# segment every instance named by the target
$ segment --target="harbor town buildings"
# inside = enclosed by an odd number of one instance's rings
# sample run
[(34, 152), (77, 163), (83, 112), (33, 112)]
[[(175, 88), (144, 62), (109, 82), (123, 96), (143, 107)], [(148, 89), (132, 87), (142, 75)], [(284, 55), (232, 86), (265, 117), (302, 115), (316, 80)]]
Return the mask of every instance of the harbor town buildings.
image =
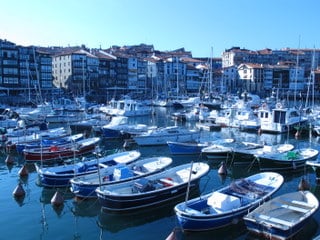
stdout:
[(220, 57), (197, 58), (183, 48), (171, 51), (163, 51), (155, 50), (153, 45), (113, 46), (107, 49), (89, 49), (85, 46), (67, 47), (51, 47), (19, 46), (12, 42), (0, 39), (0, 92), (3, 100), (12, 101), (32, 102), (55, 98), (61, 94), (68, 94), (72, 96), (86, 96), (92, 100), (103, 102), (126, 95), (148, 99), (160, 97), (167, 98), (172, 96), (183, 95), (215, 94), (242, 91), (253, 92), (265, 98), (276, 91), (283, 97), (292, 96), (296, 94), (303, 95), (314, 93), (318, 98), (320, 93), (320, 71), (318, 67), (320, 49), (292, 49), (286, 48), (279, 50), (266, 49), (255, 51), (235, 47), (225, 50)]

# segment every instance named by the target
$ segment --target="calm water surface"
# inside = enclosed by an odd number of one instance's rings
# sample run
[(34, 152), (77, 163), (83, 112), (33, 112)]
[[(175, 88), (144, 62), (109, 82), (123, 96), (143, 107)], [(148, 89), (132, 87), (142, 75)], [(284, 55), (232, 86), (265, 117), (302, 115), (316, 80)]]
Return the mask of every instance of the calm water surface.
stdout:
[[(49, 202), (57, 190), (37, 186), (37, 174), (32, 164), (28, 165), (29, 175), (25, 178), (19, 178), (19, 171), (23, 163), (21, 156), (14, 155), (15, 163), (12, 167), (5, 164), (7, 153), (3, 152), (0, 155), (0, 182), (1, 186), (0, 203), (0, 224), (1, 232), (0, 239), (48, 240), (93, 239), (110, 239), (114, 240), (121, 239), (139, 239), (143, 240), (158, 239), (166, 239), (177, 225), (173, 209), (175, 202), (168, 205), (129, 214), (113, 214), (102, 212), (97, 200), (80, 201), (75, 199), (68, 189), (59, 189), (64, 198), (64, 205), (58, 209), (53, 207)], [(234, 129), (223, 129), (218, 132), (202, 132), (202, 139), (211, 140), (222, 137), (226, 138), (233, 137), (240, 141), (263, 141), (269, 144), (288, 142), (292, 143), (297, 147), (310, 146), (320, 150), (317, 137), (307, 137), (297, 140), (292, 136), (284, 135), (274, 135), (247, 133), (240, 132)], [(228, 184), (234, 179), (240, 178), (257, 173), (257, 169), (246, 166), (229, 168), (227, 176), (221, 177), (217, 172), (220, 162), (210, 162), (211, 171), (200, 181), (199, 189), (192, 194), (195, 196), (212, 191)], [(183, 233), (178, 230), (175, 235), (177, 239), (192, 239), (196, 240), (203, 239), (260, 239), (247, 232), (243, 222), (219, 230), (197, 233)], [(286, 181), (276, 195), (297, 190), (302, 177), (306, 178), (316, 196), (320, 199), (320, 186), (316, 185), (314, 172), (310, 168), (299, 172), (283, 174)], [(143, 157), (152, 156), (171, 156), (175, 165), (186, 163), (192, 161), (208, 161), (200, 156), (172, 156), (167, 146), (158, 147), (139, 147)], [(132, 122), (163, 126), (176, 124), (168, 117), (173, 110), (158, 108), (154, 116), (132, 119)], [(320, 211), (319, 210), (305, 229), (295, 239), (311, 239), (319, 234)], [(12, 193), (20, 180), (27, 196), (22, 200), (17, 202), (13, 197)], [(109, 141), (103, 140), (100, 147), (107, 150), (122, 148), (124, 142), (118, 141)]]

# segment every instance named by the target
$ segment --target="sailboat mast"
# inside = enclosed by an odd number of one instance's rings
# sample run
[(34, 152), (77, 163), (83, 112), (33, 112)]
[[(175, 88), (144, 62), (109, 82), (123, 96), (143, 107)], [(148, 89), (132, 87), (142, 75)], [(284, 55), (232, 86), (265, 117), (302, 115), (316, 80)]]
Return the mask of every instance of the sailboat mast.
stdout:
[(35, 48), (33, 48), (33, 55), (35, 67), (36, 74), (38, 85), (39, 92), (40, 102), (43, 103), (42, 95), (41, 91), (40, 80), (39, 75), (38, 66), (35, 54)]
[(178, 76), (179, 69), (179, 65), (178, 58), (176, 55), (176, 67), (177, 75), (176, 73), (177, 77), (177, 98), (179, 95), (179, 74)]
[(212, 79), (213, 81), (212, 76), (212, 63), (213, 59), (212, 61), (213, 55), (213, 49), (211, 46), (211, 54), (210, 58), (209, 73), (209, 90), (208, 90), (210, 98), (211, 98), (212, 88), (213, 90), (213, 86)]
[(294, 97), (294, 106), (296, 106), (296, 102), (297, 86), (298, 71), (299, 59), (300, 43), (300, 35), (299, 37), (299, 44), (297, 54), (296, 61), (296, 65), (295, 78), (295, 82)]
[(27, 81), (28, 87), (28, 102), (32, 101), (31, 100), (30, 85), (30, 76), (29, 75), (30, 73), (28, 60), (26, 60), (27, 75), (27, 77), (28, 83)]

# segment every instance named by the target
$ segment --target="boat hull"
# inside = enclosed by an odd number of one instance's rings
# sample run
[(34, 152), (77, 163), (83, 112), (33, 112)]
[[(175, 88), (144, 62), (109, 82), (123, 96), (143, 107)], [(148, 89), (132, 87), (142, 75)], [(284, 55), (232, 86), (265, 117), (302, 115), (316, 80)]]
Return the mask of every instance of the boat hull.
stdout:
[(86, 161), (68, 165), (64, 165), (48, 168), (41, 169), (37, 163), (35, 164), (36, 168), (39, 178), (39, 184), (46, 187), (66, 187), (70, 185), (70, 179), (81, 176), (91, 174), (98, 172), (98, 163), (100, 168), (116, 166), (119, 162), (114, 159), (124, 159), (120, 162), (124, 164), (133, 162), (139, 158), (141, 154), (137, 151), (132, 151), (130, 152), (125, 152), (115, 153), (99, 159), (94, 158), (91, 160)]
[(87, 146), (84, 147), (79, 150), (74, 150), (70, 149), (62, 151), (56, 151), (37, 153), (28, 152), (24, 152), (24, 159), (27, 161), (43, 161), (56, 160), (63, 159), (80, 156), (87, 154), (88, 154), (94, 151), (96, 145), (94, 144)]
[(208, 146), (207, 144), (195, 143), (189, 143), (171, 142), (167, 142), (168, 145), (170, 150), (171, 154), (178, 154), (185, 155), (196, 154), (200, 154), (202, 149), (207, 146)]
[[(168, 188), (164, 190), (160, 191), (143, 194), (136, 194), (127, 196), (113, 195), (103, 195), (98, 192), (96, 192), (103, 209), (109, 211), (116, 212), (131, 211), (154, 206), (165, 204), (180, 198), (186, 195), (188, 186), (188, 183), (186, 183), (173, 188)], [(199, 180), (190, 182), (190, 191), (198, 187)]]
[(193, 133), (181, 134), (164, 135), (146, 136), (141, 136), (143, 135), (133, 137), (133, 138), (137, 144), (141, 146), (160, 145), (166, 145), (167, 143), (167, 141), (178, 142), (182, 142), (195, 141), (200, 138), (200, 133), (198, 132), (191, 132)]
[(265, 203), (243, 217), (245, 225), (250, 232), (261, 235), (266, 236), (270, 239), (290, 239), (303, 229), (315, 213), (319, 206), (319, 202), (316, 196), (315, 196), (309, 191), (299, 191), (297, 192), (287, 193), (276, 197)]
[(300, 151), (295, 151), (284, 153), (283, 153), (277, 157), (277, 155), (259, 155), (258, 158), (259, 166), (260, 170), (265, 171), (271, 171), (269, 170), (278, 171), (286, 171), (299, 170), (303, 169), (306, 165), (306, 161), (311, 161), (316, 160), (319, 154), (318, 150), (312, 149), (307, 149), (304, 151), (309, 152), (308, 156), (303, 154), (302, 150), (302, 155), (298, 154), (299, 152)]
[(192, 199), (186, 202), (182, 202), (175, 206), (174, 208), (179, 225), (185, 231), (203, 231), (221, 228), (228, 225), (235, 224), (242, 220), (242, 217), (257, 207), (263, 202), (271, 198), (272, 195), (279, 189), (283, 182), (283, 178), (280, 174), (272, 173), (265, 173), (254, 175), (250, 178), (245, 179), (247, 180), (240, 179), (226, 187), (212, 193), (207, 194), (203, 196)]

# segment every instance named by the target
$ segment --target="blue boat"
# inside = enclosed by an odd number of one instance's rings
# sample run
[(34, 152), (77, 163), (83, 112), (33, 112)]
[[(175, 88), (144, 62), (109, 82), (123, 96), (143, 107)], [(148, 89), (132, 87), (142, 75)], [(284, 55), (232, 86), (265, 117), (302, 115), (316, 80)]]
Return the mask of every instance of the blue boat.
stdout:
[(218, 190), (199, 197), (182, 202), (176, 205), (174, 208), (179, 225), (185, 231), (205, 231), (220, 228), (240, 221), (245, 214), (257, 207), (262, 203), (267, 200), (280, 188), (283, 183), (284, 179), (280, 174), (272, 172), (263, 172), (248, 177), (244, 179), (239, 179), (233, 182), (229, 185)]
[(73, 143), (78, 141), (84, 139), (84, 135), (81, 133), (77, 134), (63, 137), (59, 137), (52, 139), (41, 139), (43, 140), (38, 139), (37, 141), (29, 142), (25, 142), (17, 143), (16, 146), (16, 151), (21, 154), (22, 154), (24, 149), (39, 148), (48, 148), (48, 147), (64, 145), (69, 143)]
[(200, 154), (203, 148), (208, 146), (208, 143), (192, 142), (179, 142), (167, 141), (168, 146), (171, 153), (172, 154), (179, 155), (177, 154), (185, 155), (196, 154)]
[(77, 197), (84, 198), (96, 198), (97, 196), (95, 190), (97, 187), (102, 186), (119, 183), (136, 179), (140, 178), (162, 171), (172, 163), (172, 159), (168, 157), (163, 157), (153, 157), (142, 159), (126, 165), (121, 164), (102, 169), (101, 168), (99, 172), (76, 177), (70, 180), (71, 184), (71, 190)]
[(99, 168), (105, 168), (119, 164), (127, 164), (136, 160), (140, 157), (141, 153), (138, 151), (134, 150), (132, 151), (128, 151), (115, 153), (104, 157), (98, 158), (93, 158), (89, 160), (85, 161), (78, 162), (73, 164), (48, 167), (43, 168), (37, 164), (35, 164), (36, 170), (38, 174), (39, 178), (39, 185), (47, 187), (66, 187), (70, 185), (70, 179), (74, 177), (81, 176), (87, 174), (96, 173)]
[(207, 174), (210, 168), (208, 164), (200, 162), (190, 163), (177, 166), (158, 173), (134, 180), (121, 183), (103, 186), (96, 189), (97, 195), (103, 209), (104, 210), (114, 212), (123, 212), (140, 210), (144, 208), (150, 208), (172, 202), (182, 197), (186, 196), (188, 187), (192, 190), (196, 189), (199, 185), (200, 178)]

